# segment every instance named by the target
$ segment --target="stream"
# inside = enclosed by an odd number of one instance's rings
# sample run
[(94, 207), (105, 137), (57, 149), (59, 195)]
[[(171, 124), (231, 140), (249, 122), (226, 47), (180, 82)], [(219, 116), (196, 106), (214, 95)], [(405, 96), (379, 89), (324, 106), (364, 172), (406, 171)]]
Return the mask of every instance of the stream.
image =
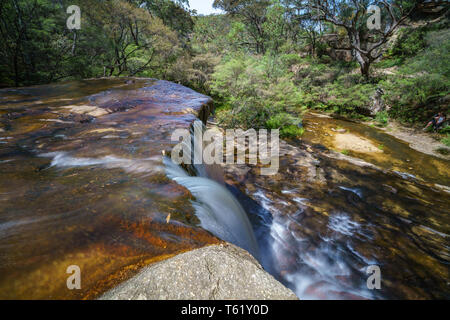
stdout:
[[(167, 162), (161, 154), (172, 149), (171, 133), (178, 128), (189, 128), (199, 116), (205, 123), (211, 99), (187, 88), (168, 82), (149, 79), (100, 79), (25, 88), (0, 90), (0, 299), (92, 299), (129, 277), (145, 265), (168, 258), (176, 254), (225, 240), (237, 244), (251, 252), (269, 273), (290, 288), (302, 299), (450, 299), (450, 228), (449, 161), (421, 153), (383, 131), (366, 125), (311, 113), (305, 116), (306, 133), (302, 139), (281, 142), (280, 171), (274, 176), (259, 175), (259, 166), (242, 165), (226, 166), (195, 176)], [(67, 290), (67, 266), (78, 265), (82, 273), (82, 290)], [(370, 290), (367, 286), (367, 266), (380, 266), (382, 290)]]
[[(410, 148), (408, 144), (395, 138), (379, 129), (370, 127), (360, 123), (336, 119), (319, 114), (307, 114), (304, 119), (306, 131), (301, 140), (293, 140), (281, 143), (280, 168), (278, 175), (268, 177), (260, 175), (257, 166), (224, 167), (226, 181), (243, 204), (253, 223), (264, 256), (262, 263), (275, 277), (295, 292), (302, 299), (450, 299), (450, 228), (449, 161), (422, 153)], [(379, 266), (381, 273), (381, 290), (368, 290), (367, 281), (370, 275), (367, 271), (369, 266)]]

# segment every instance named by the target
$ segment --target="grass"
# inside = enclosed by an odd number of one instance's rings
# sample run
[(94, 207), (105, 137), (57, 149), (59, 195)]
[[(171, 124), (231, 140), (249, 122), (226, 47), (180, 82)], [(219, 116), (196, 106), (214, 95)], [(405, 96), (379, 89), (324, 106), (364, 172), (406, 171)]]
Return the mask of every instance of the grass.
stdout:
[(440, 141), (448, 147), (450, 147), (450, 134), (446, 134), (448, 135)]

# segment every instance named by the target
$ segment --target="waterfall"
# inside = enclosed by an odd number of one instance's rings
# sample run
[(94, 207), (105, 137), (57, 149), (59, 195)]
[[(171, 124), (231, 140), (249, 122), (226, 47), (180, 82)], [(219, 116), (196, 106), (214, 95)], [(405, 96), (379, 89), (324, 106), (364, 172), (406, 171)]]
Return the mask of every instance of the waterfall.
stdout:
[[(248, 251), (257, 259), (259, 259), (259, 249), (253, 229), (246, 213), (236, 198), (227, 190), (225, 186), (212, 179), (212, 175), (205, 165), (193, 165), (196, 176), (191, 176), (180, 166), (176, 164), (168, 157), (164, 157), (163, 161), (166, 169), (166, 174), (168, 177), (189, 190), (196, 200), (192, 202), (195, 212), (201, 223), (201, 227), (223, 240), (234, 244)], [(196, 144), (196, 135), (191, 135), (192, 139), (192, 145), (188, 147), (195, 152), (201, 152), (201, 148), (195, 148)], [(199, 121), (195, 121), (192, 130), (204, 125)]]

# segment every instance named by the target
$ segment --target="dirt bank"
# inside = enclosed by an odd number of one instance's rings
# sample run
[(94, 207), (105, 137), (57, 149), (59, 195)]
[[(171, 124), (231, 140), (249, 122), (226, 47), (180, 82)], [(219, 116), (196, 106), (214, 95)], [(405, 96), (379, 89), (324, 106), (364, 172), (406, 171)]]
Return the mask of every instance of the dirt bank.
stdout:
[(447, 149), (450, 153), (450, 149), (441, 142), (437, 140), (440, 136), (436, 134), (432, 134), (424, 132), (416, 128), (409, 128), (402, 125), (396, 121), (391, 121), (388, 126), (381, 129), (386, 133), (399, 139), (409, 143), (411, 148), (423, 153), (435, 156), (443, 159), (450, 160), (450, 155), (444, 155), (436, 151), (439, 149)]

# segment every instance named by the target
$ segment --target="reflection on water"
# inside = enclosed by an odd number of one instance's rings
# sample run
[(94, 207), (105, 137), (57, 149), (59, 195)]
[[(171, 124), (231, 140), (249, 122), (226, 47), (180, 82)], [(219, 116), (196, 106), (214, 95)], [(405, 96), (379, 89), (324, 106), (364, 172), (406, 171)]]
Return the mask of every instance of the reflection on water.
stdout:
[[(302, 139), (313, 144), (321, 144), (329, 148), (339, 152), (346, 151), (351, 155), (369, 162), (386, 169), (397, 172), (404, 177), (414, 178), (418, 177), (428, 182), (440, 184), (441, 185), (450, 186), (450, 161), (419, 152), (409, 147), (409, 144), (395, 138), (376, 128), (354, 122), (316, 116), (313, 114), (307, 114), (305, 118), (305, 125), (307, 129)], [(375, 152), (363, 153), (349, 149), (344, 151), (335, 145), (334, 140), (341, 130), (369, 140), (378, 148), (380, 152)]]
[[(164, 81), (145, 80), (103, 79), (27, 88), (0, 90), (0, 203), (0, 298), (27, 298), (38, 299), (65, 298), (91, 298), (131, 275), (139, 268), (147, 264), (218, 240), (198, 227), (199, 222), (190, 203), (191, 196), (185, 189), (167, 179), (162, 168), (162, 151), (171, 149), (174, 144), (169, 138), (175, 128), (187, 128), (197, 117), (186, 109), (197, 111), (210, 99), (189, 89)], [(81, 267), (82, 291), (69, 291), (66, 286), (66, 268), (72, 264)], [(172, 220), (167, 225), (166, 218), (170, 213)]]

